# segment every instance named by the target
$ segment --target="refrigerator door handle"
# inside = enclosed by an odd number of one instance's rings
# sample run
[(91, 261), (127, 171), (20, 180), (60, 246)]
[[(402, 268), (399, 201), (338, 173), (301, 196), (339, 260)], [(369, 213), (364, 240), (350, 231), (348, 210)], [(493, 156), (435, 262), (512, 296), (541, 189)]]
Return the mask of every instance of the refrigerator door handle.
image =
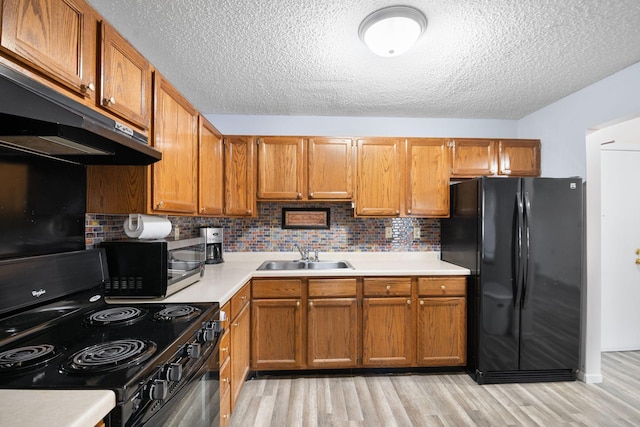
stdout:
[(531, 213), (531, 205), (528, 192), (524, 192), (524, 201), (523, 232), (525, 240), (525, 252), (524, 259), (523, 280), (522, 303), (523, 310), (527, 304), (527, 297), (531, 290), (528, 288), (532, 285), (529, 282), (529, 272), (530, 250), (530, 236), (529, 221)]
[(518, 192), (516, 195), (517, 217), (516, 222), (516, 229), (514, 235), (516, 242), (514, 246), (513, 262), (515, 266), (515, 272), (514, 283), (515, 285), (513, 302), (514, 308), (518, 306), (521, 296), (523, 282), (522, 270), (523, 250), (523, 233), (524, 229), (523, 225), (524, 217), (524, 209), (522, 195)]

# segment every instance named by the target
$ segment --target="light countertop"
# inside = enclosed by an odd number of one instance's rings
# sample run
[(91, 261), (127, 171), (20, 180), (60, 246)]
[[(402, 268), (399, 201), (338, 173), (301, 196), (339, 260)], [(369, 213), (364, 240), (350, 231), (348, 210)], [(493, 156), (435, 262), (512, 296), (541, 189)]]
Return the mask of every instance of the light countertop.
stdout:
[(175, 303), (218, 302), (223, 305), (248, 281), (254, 277), (319, 277), (380, 276), (425, 276), (448, 275), (469, 275), (469, 270), (440, 260), (437, 252), (331, 252), (319, 254), (319, 260), (346, 260), (355, 268), (351, 269), (317, 270), (279, 270), (259, 271), (255, 270), (266, 260), (297, 260), (300, 255), (296, 252), (253, 252), (249, 253), (224, 253), (224, 263), (207, 265), (204, 277), (198, 282), (166, 298), (158, 299), (109, 299), (110, 302), (170, 302)]
[[(179, 303), (218, 302), (223, 305), (248, 281), (254, 277), (287, 277), (312, 276), (335, 277), (362, 276), (411, 276), (466, 275), (470, 274), (469, 270), (440, 260), (438, 252), (373, 252), (320, 253), (319, 260), (347, 260), (355, 269), (274, 271), (255, 271), (265, 260), (294, 260), (299, 258), (297, 252), (252, 252), (250, 253), (224, 253), (224, 263), (206, 266), (204, 277), (198, 282), (164, 299), (109, 299), (109, 302), (126, 303), (162, 302)], [(27, 427), (38, 425), (45, 425), (49, 427), (93, 427), (115, 407), (115, 394), (108, 390), (0, 390), (0, 426)]]

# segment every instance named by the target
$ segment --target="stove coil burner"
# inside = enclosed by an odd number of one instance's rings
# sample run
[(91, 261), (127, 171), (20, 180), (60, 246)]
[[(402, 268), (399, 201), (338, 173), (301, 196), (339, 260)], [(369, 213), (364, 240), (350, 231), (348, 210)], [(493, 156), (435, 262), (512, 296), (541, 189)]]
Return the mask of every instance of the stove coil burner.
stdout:
[(124, 306), (122, 307), (116, 307), (103, 310), (94, 313), (88, 316), (86, 323), (92, 326), (119, 325), (129, 325), (143, 318), (148, 311), (146, 310), (128, 306)]
[(91, 373), (111, 371), (121, 369), (140, 364), (149, 358), (155, 353), (157, 348), (156, 344), (150, 341), (135, 339), (122, 339), (103, 343), (84, 348), (71, 356), (63, 367), (68, 372)]
[(60, 354), (60, 352), (53, 345), (47, 344), (41, 344), (16, 348), (6, 351), (0, 353), (0, 372), (7, 373), (20, 371), (31, 368), (42, 366)]
[(200, 315), (201, 310), (195, 307), (187, 305), (177, 305), (173, 306), (169, 306), (161, 310), (153, 315), (153, 319), (157, 321), (167, 322), (180, 321), (184, 321), (189, 320)]

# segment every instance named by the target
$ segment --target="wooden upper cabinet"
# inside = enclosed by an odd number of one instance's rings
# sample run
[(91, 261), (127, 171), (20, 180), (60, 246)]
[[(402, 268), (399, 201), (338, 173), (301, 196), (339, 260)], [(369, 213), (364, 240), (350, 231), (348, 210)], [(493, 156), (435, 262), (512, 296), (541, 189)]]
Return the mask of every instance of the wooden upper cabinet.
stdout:
[(224, 159), (224, 195), (225, 203), (224, 214), (228, 216), (256, 216), (255, 163), (254, 139), (252, 137), (240, 136), (224, 137), (224, 148), (225, 152)]
[(451, 176), (456, 177), (469, 177), (499, 175), (504, 176), (540, 176), (540, 140), (515, 139), (505, 140), (473, 139), (455, 139), (450, 142), (451, 150)]
[(515, 140), (502, 140), (498, 141), (498, 175), (525, 176), (540, 176), (541, 172), (540, 145), (540, 140), (528, 140), (519, 139)]
[(308, 139), (308, 198), (314, 200), (337, 199), (353, 199), (353, 170), (354, 145), (352, 138), (327, 138), (316, 137)]
[(303, 196), (305, 178), (304, 147), (304, 139), (297, 137), (261, 137), (257, 139), (258, 151), (258, 179), (257, 198), (262, 199), (286, 199), (301, 200)]
[(456, 139), (451, 141), (451, 175), (457, 177), (471, 177), (491, 175), (495, 174), (497, 169), (495, 153), (495, 141), (486, 139)]
[(435, 139), (421, 138), (419, 139), (408, 139), (406, 145), (406, 197), (405, 206), (406, 214), (410, 216), (429, 217), (447, 217), (449, 213), (449, 191), (450, 165), (448, 141), (444, 139)]
[(198, 137), (199, 141), (198, 172), (199, 177), (198, 196), (198, 212), (202, 215), (222, 215), (224, 212), (224, 149), (222, 137), (212, 124), (203, 117), (199, 115), (199, 126)]
[(2, 9), (2, 21), (0, 37), (0, 45), (5, 52), (41, 72), (46, 76), (81, 96), (94, 99), (95, 95), (96, 57), (96, 35), (97, 21), (92, 9), (88, 4), (81, 0), (5, 0), (0, 2)]
[(155, 101), (153, 138), (154, 146), (164, 154), (162, 160), (151, 165), (152, 173), (152, 210), (164, 212), (195, 213), (197, 206), (197, 183), (198, 145), (197, 131), (198, 127), (198, 112), (171, 84), (158, 73), (156, 73), (155, 92)]
[(107, 23), (103, 21), (101, 25), (101, 78), (99, 103), (106, 110), (123, 118), (144, 129), (148, 129), (150, 125), (152, 99), (151, 86), (152, 74), (149, 62), (126, 41), (116, 30)]
[(355, 215), (360, 216), (400, 216), (400, 185), (403, 181), (401, 177), (400, 158), (401, 140), (397, 138), (369, 138), (357, 140), (357, 189), (355, 207)]

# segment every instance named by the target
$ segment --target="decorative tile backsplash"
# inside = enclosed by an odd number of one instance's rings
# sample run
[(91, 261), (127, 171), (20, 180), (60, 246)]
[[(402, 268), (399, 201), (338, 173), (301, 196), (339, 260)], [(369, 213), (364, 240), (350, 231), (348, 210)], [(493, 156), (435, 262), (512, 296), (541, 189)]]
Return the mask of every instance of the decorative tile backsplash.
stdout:
[[(301, 205), (300, 204), (274, 203), (258, 203), (259, 218), (221, 218), (169, 216), (174, 231), (177, 226), (181, 238), (198, 236), (200, 227), (221, 225), (224, 230), (224, 252), (276, 252), (291, 251), (294, 243), (299, 243), (304, 246), (326, 252), (352, 252), (377, 251), (381, 252), (402, 251), (440, 251), (440, 221), (436, 219), (404, 218), (354, 218), (351, 203), (314, 203)], [(123, 224), (128, 215), (106, 215), (88, 213), (85, 218), (86, 240), (87, 248), (99, 247), (99, 242), (127, 238), (124, 232)], [(281, 228), (282, 207), (330, 208), (330, 230), (298, 230)], [(413, 227), (420, 227), (421, 239), (413, 240)], [(392, 238), (385, 239), (385, 227), (392, 227)]]

